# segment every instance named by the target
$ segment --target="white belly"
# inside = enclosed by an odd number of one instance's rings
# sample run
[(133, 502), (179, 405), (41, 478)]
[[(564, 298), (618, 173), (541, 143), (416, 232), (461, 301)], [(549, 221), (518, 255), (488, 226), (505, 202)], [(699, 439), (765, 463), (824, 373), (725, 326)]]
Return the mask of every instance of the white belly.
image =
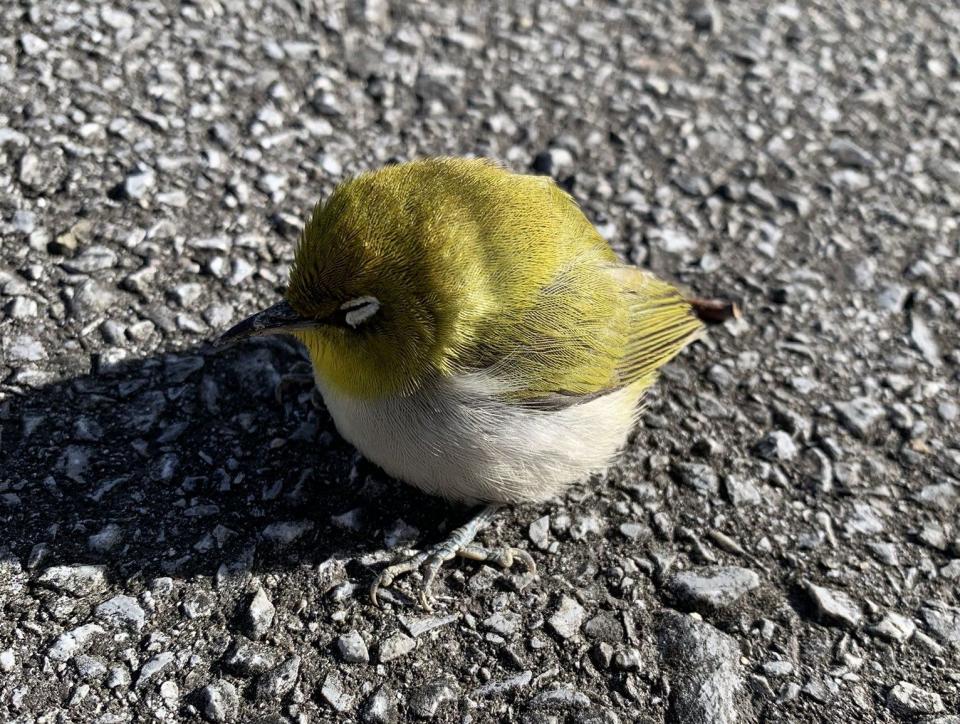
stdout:
[(508, 405), (483, 391), (483, 382), (474, 376), (442, 379), (411, 395), (375, 400), (357, 400), (341, 394), (318, 381), (318, 387), (341, 435), (388, 474), (435, 495), (463, 502), (512, 503), (541, 501), (552, 497), (571, 484), (605, 468), (624, 443), (635, 419), (639, 395), (634, 389), (624, 389), (557, 411), (538, 410)]

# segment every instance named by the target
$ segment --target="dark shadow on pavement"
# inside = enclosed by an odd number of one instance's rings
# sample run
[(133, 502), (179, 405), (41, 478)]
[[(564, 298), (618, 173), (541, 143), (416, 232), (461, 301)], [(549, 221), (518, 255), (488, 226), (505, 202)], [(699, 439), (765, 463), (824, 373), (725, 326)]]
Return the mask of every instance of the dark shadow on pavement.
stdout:
[[(293, 342), (266, 339), (218, 351), (207, 345), (114, 364), (101, 361), (96, 372), (14, 395), (0, 405), (0, 511), (3, 515), (0, 548), (37, 572), (54, 565), (105, 564), (107, 576), (125, 578), (224, 576), (239, 572), (263, 573), (291, 567), (307, 567), (322, 572), (329, 558), (358, 558), (384, 548), (385, 533), (405, 535), (397, 520), (419, 530), (420, 543), (435, 540), (441, 528), (460, 523), (465, 513), (393, 480), (364, 460), (339, 437), (327, 412), (312, 405), (309, 385), (288, 389), (280, 402), (274, 393), (282, 374), (310, 369)], [(374, 571), (356, 562), (348, 577), (365, 586), (372, 580)]]

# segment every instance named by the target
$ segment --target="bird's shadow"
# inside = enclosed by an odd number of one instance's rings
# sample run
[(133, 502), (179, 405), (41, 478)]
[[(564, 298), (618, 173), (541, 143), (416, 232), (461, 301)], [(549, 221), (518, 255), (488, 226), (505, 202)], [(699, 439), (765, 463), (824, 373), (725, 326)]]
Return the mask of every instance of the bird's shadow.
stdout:
[[(0, 406), (0, 510), (3, 514), (0, 548), (32, 568), (78, 564), (105, 564), (108, 575), (115, 578), (214, 575), (238, 566), (257, 573), (322, 564), (332, 558), (357, 559), (384, 548), (385, 539), (419, 535), (421, 540), (435, 537), (438, 529), (460, 521), (466, 511), (439, 503), (395, 481), (361, 458), (337, 433), (327, 411), (312, 404), (310, 387), (286, 388), (280, 400), (274, 392), (286, 372), (309, 369), (292, 342), (268, 340), (217, 350), (205, 345), (128, 361), (95, 360), (93, 372), (9, 396)], [(352, 576), (372, 580), (371, 571), (352, 571)]]

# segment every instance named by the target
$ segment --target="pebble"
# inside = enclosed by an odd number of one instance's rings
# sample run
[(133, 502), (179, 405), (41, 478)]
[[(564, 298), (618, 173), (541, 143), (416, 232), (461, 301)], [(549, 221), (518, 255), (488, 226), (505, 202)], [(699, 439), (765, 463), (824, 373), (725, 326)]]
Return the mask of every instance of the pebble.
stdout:
[(155, 174), (149, 170), (140, 170), (127, 175), (123, 182), (122, 189), (125, 196), (129, 199), (136, 201), (143, 199), (151, 188), (155, 185)]
[(404, 627), (410, 635), (416, 638), (425, 633), (457, 621), (461, 617), (457, 612), (443, 616), (413, 617), (401, 614), (399, 618)]
[(402, 633), (396, 633), (386, 639), (379, 644), (378, 653), (378, 659), (380, 663), (387, 663), (404, 656), (412, 651), (416, 646), (416, 640)]
[(859, 626), (862, 620), (862, 611), (860, 605), (847, 594), (841, 591), (816, 585), (808, 582), (806, 586), (807, 593), (815, 606), (819, 617), (827, 623), (854, 627)]
[(79, 654), (74, 657), (73, 662), (82, 680), (89, 681), (98, 681), (105, 677), (108, 670), (106, 663), (101, 658), (84, 654)]
[(496, 612), (482, 621), (481, 624), (484, 628), (506, 639), (510, 639), (516, 632), (520, 624), (520, 617), (510, 612)]
[(783, 677), (791, 675), (794, 671), (794, 667), (792, 663), (788, 661), (777, 660), (779, 661), (770, 661), (765, 663), (761, 666), (761, 670), (765, 676), (772, 677)]
[(693, 724), (733, 724), (753, 717), (741, 717), (734, 700), (742, 685), (740, 657), (740, 648), (735, 640), (712, 626), (691, 616), (665, 610), (661, 617), (657, 632), (657, 644), (665, 664), (673, 671), (668, 720)]
[(342, 713), (350, 712), (354, 707), (355, 701), (354, 696), (350, 694), (344, 689), (343, 682), (338, 674), (334, 673), (328, 673), (324, 680), (320, 692), (323, 699), (336, 711)]
[(740, 507), (755, 505), (761, 503), (763, 499), (759, 490), (753, 482), (739, 475), (731, 474), (723, 477), (723, 484), (724, 494), (728, 501), (735, 506)]
[(387, 685), (380, 685), (364, 704), (361, 719), (364, 724), (396, 724), (400, 718), (395, 694)]
[(910, 338), (914, 346), (919, 350), (926, 361), (931, 365), (938, 368), (942, 363), (940, 346), (934, 334), (924, 319), (918, 314), (915, 311), (911, 316)]
[(454, 688), (448, 681), (436, 681), (419, 686), (413, 690), (408, 700), (408, 709), (416, 717), (420, 719), (434, 719), (444, 704), (456, 699), (457, 694)]
[(75, 565), (73, 566), (57, 566), (46, 569), (38, 579), (38, 583), (42, 586), (77, 597), (85, 597), (102, 591), (107, 586), (104, 566), (90, 565)]
[(290, 544), (315, 528), (314, 523), (310, 521), (287, 521), (269, 524), (262, 532), (261, 536), (264, 540), (281, 546)]
[(99, 531), (88, 538), (88, 547), (93, 551), (101, 553), (107, 553), (116, 547), (122, 539), (122, 529), (116, 524), (108, 524)]
[(96, 624), (84, 624), (59, 636), (48, 651), (48, 657), (55, 661), (67, 661), (80, 652), (96, 637), (103, 635), (105, 631), (102, 627)]
[(287, 659), (277, 667), (261, 676), (255, 687), (255, 695), (257, 699), (269, 701), (278, 701), (293, 689), (299, 675), (301, 663), (301, 657), (294, 655)]
[(236, 720), (239, 708), (239, 697), (235, 686), (229, 681), (218, 679), (201, 690), (199, 700), (204, 714), (211, 722), (231, 722)]
[(941, 713), (945, 710), (942, 700), (939, 694), (931, 692), (905, 681), (900, 681), (891, 688), (887, 698), (887, 706), (898, 715), (912, 718), (916, 717)]
[(829, 147), (830, 153), (839, 164), (855, 168), (864, 169), (870, 169), (877, 165), (876, 159), (866, 151), (854, 142), (844, 138), (836, 138), (831, 141)]
[(115, 665), (109, 669), (109, 675), (105, 684), (107, 688), (112, 689), (122, 687), (127, 688), (131, 682), (131, 676), (129, 671), (124, 665)]
[(719, 493), (719, 478), (713, 468), (706, 464), (700, 463), (676, 463), (673, 469), (680, 482), (684, 485), (704, 495), (715, 496)]
[(107, 623), (117, 626), (127, 626), (139, 632), (146, 623), (146, 614), (143, 608), (135, 598), (126, 595), (120, 594), (98, 605), (95, 611), (96, 616)]
[(679, 572), (673, 575), (667, 587), (681, 606), (703, 611), (725, 608), (735, 604), (742, 596), (760, 586), (760, 576), (753, 571), (745, 568), (732, 566), (710, 566), (704, 568)]
[(950, 606), (938, 601), (929, 601), (920, 609), (920, 617), (928, 630), (937, 640), (945, 644), (955, 646), (960, 645), (960, 607)]
[(907, 641), (912, 637), (916, 630), (916, 624), (909, 618), (894, 612), (888, 612), (880, 622), (870, 629), (876, 634), (890, 641), (899, 642)]
[(165, 670), (174, 660), (174, 654), (171, 652), (162, 652), (151, 658), (141, 667), (138, 678), (135, 684), (135, 688), (141, 688)]
[(531, 542), (540, 550), (545, 551), (550, 548), (550, 540), (549, 536), (550, 526), (550, 516), (546, 515), (533, 521), (529, 526), (528, 531), (528, 536)]
[(30, 362), (38, 362), (46, 359), (46, 352), (43, 346), (39, 340), (28, 335), (20, 335), (3, 340), (2, 348), (5, 352), (5, 357), (9, 363), (16, 364)]
[(28, 297), (19, 296), (14, 298), (6, 307), (6, 313), (10, 319), (19, 320), (34, 319), (38, 314), (38, 306), (36, 301)]
[(342, 660), (347, 663), (358, 663), (365, 664), (369, 662), (369, 655), (367, 647), (359, 632), (355, 630), (351, 631), (338, 637), (336, 641), (336, 646)]
[(861, 438), (867, 438), (878, 422), (886, 416), (885, 408), (870, 397), (859, 397), (846, 402), (834, 402), (834, 407), (838, 414), (841, 423), (851, 432)]
[(551, 631), (564, 640), (570, 639), (578, 635), (585, 616), (585, 610), (575, 599), (564, 595), (560, 600), (556, 610), (548, 619), (547, 624)]
[(0, 672), (9, 673), (13, 671), (16, 665), (16, 659), (14, 651), (8, 648), (0, 652)]
[(37, 56), (46, 52), (50, 45), (44, 40), (35, 34), (27, 32), (20, 35), (20, 45), (24, 53), (28, 56)]
[(754, 447), (754, 452), (759, 458), (772, 462), (788, 462), (795, 459), (798, 453), (798, 448), (788, 433), (778, 430), (769, 433), (760, 440)]
[(276, 658), (270, 649), (261, 644), (250, 642), (241, 637), (236, 643), (224, 662), (228, 670), (242, 676), (249, 677), (261, 674), (274, 668), (276, 664)]
[(245, 629), (252, 639), (256, 640), (262, 638), (270, 628), (275, 616), (275, 608), (264, 589), (260, 586), (252, 598), (245, 613)]

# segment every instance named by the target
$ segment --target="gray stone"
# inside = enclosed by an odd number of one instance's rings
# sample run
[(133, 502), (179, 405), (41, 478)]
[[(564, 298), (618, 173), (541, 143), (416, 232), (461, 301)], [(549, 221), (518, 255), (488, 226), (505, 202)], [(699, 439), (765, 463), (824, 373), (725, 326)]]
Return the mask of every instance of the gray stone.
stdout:
[(871, 631), (888, 640), (896, 642), (901, 642), (909, 640), (916, 631), (916, 624), (909, 618), (901, 615), (895, 612), (888, 612), (880, 622), (871, 628)]
[(202, 689), (200, 693), (200, 703), (204, 714), (211, 722), (231, 722), (236, 720), (239, 707), (239, 699), (237, 691), (234, 685), (228, 681), (219, 679)]
[(341, 677), (335, 673), (329, 673), (325, 678), (320, 691), (322, 698), (336, 711), (340, 713), (346, 713), (353, 710), (355, 702), (354, 696), (345, 691)]
[(263, 637), (271, 627), (275, 614), (275, 608), (264, 590), (261, 586), (252, 598), (246, 610), (244, 617), (244, 626), (247, 633), (255, 640)]
[(97, 617), (116, 626), (128, 626), (137, 631), (142, 629), (146, 620), (146, 613), (142, 607), (136, 599), (126, 595), (120, 594), (98, 605), (95, 612)]
[(141, 688), (154, 679), (174, 662), (174, 654), (171, 652), (161, 652), (150, 659), (141, 667), (138, 678), (135, 684), (135, 688)]
[(79, 597), (83, 597), (103, 591), (106, 586), (106, 578), (103, 566), (91, 565), (76, 565), (74, 566), (57, 566), (46, 569), (37, 580), (40, 585), (60, 592)]
[(783, 677), (791, 675), (795, 669), (791, 662), (779, 660), (780, 661), (770, 661), (763, 664), (761, 669), (765, 676), (772, 677)]
[(367, 647), (363, 639), (355, 629), (349, 632), (340, 636), (336, 641), (336, 645), (341, 658), (345, 663), (360, 663), (365, 664), (369, 662), (369, 655)]
[(49, 658), (55, 661), (66, 661), (84, 650), (94, 638), (105, 634), (105, 630), (97, 624), (84, 624), (59, 636), (48, 651)]
[(314, 528), (313, 522), (309, 521), (287, 521), (269, 524), (263, 531), (261, 535), (264, 540), (279, 545), (288, 545), (303, 536)]
[(839, 164), (856, 168), (867, 169), (875, 167), (877, 164), (876, 159), (870, 154), (851, 140), (843, 138), (838, 138), (831, 141), (829, 148), (831, 154)]
[(143, 199), (149, 191), (155, 184), (155, 175), (152, 170), (146, 169), (141, 169), (126, 176), (123, 183), (122, 188), (124, 195), (129, 199), (136, 201)]
[(753, 571), (745, 568), (732, 566), (727, 567), (711, 566), (700, 569), (677, 572), (671, 579), (667, 587), (680, 605), (689, 608), (707, 611), (729, 607), (734, 604), (744, 595), (760, 586), (760, 577)]
[(496, 612), (482, 621), (482, 626), (486, 629), (506, 639), (511, 638), (516, 632), (520, 623), (520, 619), (518, 615), (510, 612)]
[(547, 624), (551, 631), (562, 639), (569, 639), (577, 637), (585, 616), (585, 610), (575, 599), (564, 595), (560, 600), (556, 610), (548, 619)]
[(550, 517), (548, 515), (537, 519), (530, 524), (528, 531), (528, 535), (532, 543), (540, 550), (548, 550), (550, 546), (549, 532), (550, 528)]
[(911, 320), (910, 337), (913, 344), (921, 353), (926, 361), (934, 367), (938, 367), (942, 364), (942, 360), (940, 346), (933, 332), (922, 317), (918, 313), (914, 312), (911, 316)]
[(867, 397), (860, 397), (849, 401), (833, 403), (842, 424), (851, 432), (862, 438), (868, 437), (878, 422), (885, 417), (886, 413), (882, 405)]
[(396, 633), (381, 642), (378, 648), (378, 660), (382, 663), (387, 663), (397, 659), (411, 652), (416, 646), (416, 640), (402, 633)]
[(46, 359), (47, 355), (43, 346), (39, 340), (28, 335), (19, 335), (9, 339), (4, 339), (4, 343), (5, 357), (10, 364), (20, 364), (28, 362), (37, 362)]
[(492, 680), (477, 688), (473, 693), (474, 698), (495, 698), (523, 688), (529, 685), (533, 677), (533, 673), (529, 670), (525, 670), (519, 674), (503, 679), (498, 679)]
[(366, 701), (362, 709), (361, 719), (364, 724), (396, 724), (399, 718), (399, 714), (395, 694), (387, 685), (381, 685)]
[(898, 715), (910, 718), (936, 714), (944, 712), (944, 706), (940, 695), (926, 690), (905, 681), (901, 681), (891, 688), (887, 698), (887, 706)]
[(950, 645), (960, 645), (960, 608), (947, 605), (940, 602), (930, 602), (921, 608), (920, 617), (929, 632), (940, 642)]
[(115, 548), (122, 538), (122, 530), (117, 524), (108, 524), (95, 534), (91, 535), (88, 539), (88, 545), (91, 550), (101, 553), (106, 553)]
[(806, 588), (808, 594), (817, 611), (818, 616), (826, 623), (844, 626), (857, 627), (862, 621), (862, 611), (860, 605), (847, 594), (839, 590), (818, 586), (808, 582)]
[(415, 688), (408, 699), (408, 710), (416, 717), (422, 719), (434, 719), (444, 704), (456, 699), (456, 691), (451, 683), (446, 681), (434, 681)]
[(85, 681), (98, 681), (106, 676), (108, 669), (106, 664), (102, 658), (91, 656), (84, 654), (77, 654), (73, 659), (74, 664), (80, 677)]
[(742, 672), (740, 662), (740, 650), (735, 640), (706, 623), (678, 613), (667, 611), (661, 616), (657, 632), (657, 642), (664, 664), (673, 670), (668, 715), (670, 721), (694, 724), (730, 724), (752, 720), (752, 713), (739, 706), (736, 697), (742, 686)]
[(719, 491), (719, 479), (713, 468), (708, 465), (700, 463), (677, 463), (674, 467), (674, 471), (677, 477), (682, 484), (704, 495), (715, 496)]
[(245, 677), (250, 677), (261, 674), (275, 667), (276, 663), (276, 658), (273, 652), (262, 644), (254, 643), (241, 639), (235, 645), (224, 662), (229, 671)]
[(760, 440), (754, 448), (754, 453), (762, 459), (774, 462), (788, 462), (795, 459), (798, 453), (798, 448), (788, 433), (778, 430), (769, 433)]
[(86, 249), (76, 258), (64, 260), (61, 264), (64, 269), (72, 273), (80, 273), (87, 274), (115, 267), (118, 261), (118, 254), (108, 247), (101, 245), (95, 245)]
[(299, 675), (301, 660), (299, 656), (295, 655), (290, 657), (273, 670), (263, 675), (256, 683), (255, 694), (258, 699), (268, 701), (276, 701), (281, 699), (293, 689)]
[[(17, 320), (34, 319), (38, 314), (38, 306), (36, 301), (28, 297), (21, 296), (17, 296), (6, 306), (6, 312), (9, 318)], [(42, 358), (42, 351), (39, 353)]]
[(737, 475), (732, 474), (724, 476), (723, 481), (724, 494), (731, 504), (742, 507), (759, 504), (763, 500), (760, 492), (754, 483), (747, 479)]

